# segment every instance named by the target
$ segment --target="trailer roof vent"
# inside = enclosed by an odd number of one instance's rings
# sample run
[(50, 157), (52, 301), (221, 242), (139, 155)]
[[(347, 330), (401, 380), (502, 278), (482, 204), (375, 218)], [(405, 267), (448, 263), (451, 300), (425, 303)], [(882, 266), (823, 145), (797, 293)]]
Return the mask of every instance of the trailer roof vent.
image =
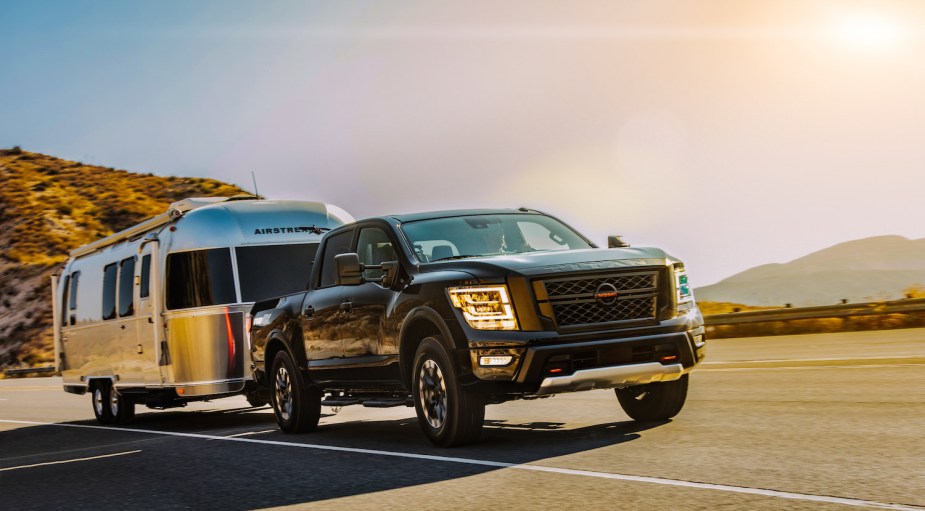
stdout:
[(197, 198), (188, 198), (172, 203), (168, 208), (167, 213), (172, 220), (180, 217), (189, 211), (208, 205), (226, 201), (229, 199), (225, 197), (199, 197)]

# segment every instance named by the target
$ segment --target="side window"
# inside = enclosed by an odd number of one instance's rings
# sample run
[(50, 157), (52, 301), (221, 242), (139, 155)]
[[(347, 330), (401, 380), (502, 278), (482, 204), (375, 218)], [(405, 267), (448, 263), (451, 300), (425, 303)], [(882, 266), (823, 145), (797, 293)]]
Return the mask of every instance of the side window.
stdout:
[[(371, 265), (380, 265), (382, 262), (398, 260), (391, 241), (385, 231), (380, 228), (364, 228), (360, 230), (357, 247), (357, 251), (361, 263)], [(364, 272), (364, 278), (380, 278), (383, 274), (382, 270), (376, 269), (371, 269)]]
[(70, 280), (70, 275), (66, 275), (64, 279), (63, 289), (62, 296), (60, 306), (60, 322), (61, 326), (67, 326), (68, 308), (68, 304)]
[(79, 271), (71, 274), (70, 279), (70, 285), (68, 301), (68, 306), (70, 317), (69, 322), (72, 326), (76, 324), (76, 316), (75, 312), (77, 307), (77, 295), (80, 273)]
[(232, 269), (230, 248), (221, 248), (168, 254), (166, 262), (166, 309), (178, 309), (234, 303), (237, 299)]
[(104, 267), (103, 284), (102, 311), (102, 320), (108, 320), (116, 317), (116, 288), (118, 268), (117, 263), (112, 263)]
[(349, 252), (353, 231), (349, 230), (330, 237), (325, 244), (321, 264), (319, 287), (326, 287), (334, 285), (336, 281), (336, 267), (334, 264), (334, 256)]
[(140, 278), (141, 279), (140, 286), (140, 298), (146, 298), (149, 296), (150, 288), (150, 273), (151, 255), (147, 254), (142, 257), (141, 273)]
[(118, 296), (118, 315), (121, 317), (131, 316), (134, 312), (133, 301), (133, 288), (134, 278), (135, 258), (131, 257), (120, 261)]

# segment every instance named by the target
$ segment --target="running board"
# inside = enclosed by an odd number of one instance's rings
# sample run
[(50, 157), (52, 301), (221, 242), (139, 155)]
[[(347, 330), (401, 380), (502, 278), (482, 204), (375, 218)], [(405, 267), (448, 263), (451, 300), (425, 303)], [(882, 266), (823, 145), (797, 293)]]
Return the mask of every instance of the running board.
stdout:
[(355, 397), (331, 397), (321, 401), (321, 406), (342, 407), (352, 405), (361, 404), (365, 407), (381, 408), (385, 408), (402, 406), (413, 407), (414, 405), (410, 396), (408, 397), (396, 397), (388, 398), (376, 397), (367, 399)]

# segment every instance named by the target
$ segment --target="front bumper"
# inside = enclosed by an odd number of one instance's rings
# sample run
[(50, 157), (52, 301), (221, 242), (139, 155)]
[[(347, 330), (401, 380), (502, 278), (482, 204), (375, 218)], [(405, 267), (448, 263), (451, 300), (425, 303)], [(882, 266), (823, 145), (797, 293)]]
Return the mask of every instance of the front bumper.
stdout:
[[(656, 330), (623, 337), (604, 335), (568, 342), (564, 339), (551, 339), (519, 346), (491, 346), (467, 350), (475, 381), (473, 386), (492, 394), (544, 395), (604, 388), (615, 388), (676, 380), (691, 370), (704, 358), (706, 345), (703, 326), (696, 326), (692, 328), (673, 331)], [(513, 357), (513, 363), (504, 367), (478, 367), (479, 356), (506, 355)]]
[(544, 378), (540, 384), (539, 389), (534, 395), (540, 396), (558, 393), (631, 386), (649, 383), (677, 380), (686, 372), (681, 364), (666, 365), (654, 363), (647, 363), (579, 370), (570, 375), (549, 377)]

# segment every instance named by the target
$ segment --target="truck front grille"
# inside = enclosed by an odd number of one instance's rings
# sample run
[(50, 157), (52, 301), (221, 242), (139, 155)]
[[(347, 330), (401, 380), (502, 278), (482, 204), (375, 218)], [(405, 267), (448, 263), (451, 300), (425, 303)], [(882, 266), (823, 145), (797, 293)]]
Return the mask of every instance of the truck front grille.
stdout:
[[(550, 310), (559, 329), (578, 328), (592, 326), (605, 326), (627, 322), (638, 322), (656, 319), (659, 273), (658, 269), (599, 273), (577, 276), (542, 279), (542, 292), (537, 293), (541, 310)], [(616, 289), (616, 297), (606, 295)]]

